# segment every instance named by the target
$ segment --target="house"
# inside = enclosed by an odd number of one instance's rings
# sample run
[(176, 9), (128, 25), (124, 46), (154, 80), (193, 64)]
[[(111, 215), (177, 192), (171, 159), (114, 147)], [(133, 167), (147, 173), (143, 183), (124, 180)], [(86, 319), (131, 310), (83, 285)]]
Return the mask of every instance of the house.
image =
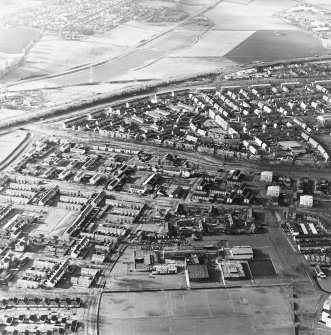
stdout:
[(8, 252), (1, 260), (0, 258), (0, 269), (7, 269), (11, 266), (14, 256)]
[(20, 252), (24, 252), (26, 248), (29, 244), (29, 241), (27, 237), (23, 237), (16, 243), (15, 247), (15, 251)]
[(261, 175), (260, 181), (268, 182), (272, 182), (273, 178), (273, 172), (271, 171), (263, 171), (262, 170)]
[(129, 188), (129, 191), (132, 193), (145, 194), (148, 189), (147, 185), (143, 185), (131, 184)]
[(299, 205), (302, 207), (313, 207), (313, 201), (314, 203), (313, 196), (311, 195), (302, 195), (300, 196)]
[(280, 191), (280, 186), (268, 186), (267, 191), (267, 196), (272, 197), (279, 197)]

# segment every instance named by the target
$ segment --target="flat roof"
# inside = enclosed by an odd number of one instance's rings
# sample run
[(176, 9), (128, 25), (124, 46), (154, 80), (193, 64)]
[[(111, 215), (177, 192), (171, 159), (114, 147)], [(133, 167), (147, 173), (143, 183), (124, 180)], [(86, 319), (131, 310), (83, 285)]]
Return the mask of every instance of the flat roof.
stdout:
[(208, 272), (207, 265), (205, 264), (190, 264), (186, 267), (188, 268), (189, 277), (195, 279), (200, 279), (209, 278), (209, 274)]
[(302, 146), (299, 142), (295, 141), (281, 141), (277, 143), (279, 143), (279, 145), (281, 145), (283, 147), (291, 149), (292, 148), (302, 148)]

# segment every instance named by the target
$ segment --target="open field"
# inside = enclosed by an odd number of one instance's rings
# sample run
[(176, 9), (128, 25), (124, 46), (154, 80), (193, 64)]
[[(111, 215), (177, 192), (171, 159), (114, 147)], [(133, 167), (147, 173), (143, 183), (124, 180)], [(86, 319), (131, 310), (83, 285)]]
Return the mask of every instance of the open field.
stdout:
[(27, 111), (24, 110), (12, 109), (1, 108), (0, 111), (0, 121), (9, 120), (12, 118), (25, 114)]
[(191, 47), (178, 52), (173, 53), (172, 56), (187, 57), (222, 57), (243, 41), (254, 33), (254, 31), (227, 31), (211, 30), (199, 38), (199, 40)]
[(38, 32), (34, 29), (26, 28), (0, 28), (0, 52), (11, 54), (17, 54), (21, 53), (26, 46), (37, 37)]
[(273, 276), (276, 275), (276, 274), (272, 261), (267, 259), (264, 259), (260, 260), (252, 260), (248, 262), (252, 274), (254, 278), (259, 277), (269, 276)]
[(30, 51), (27, 56), (23, 65), (12, 71), (3, 79), (6, 80), (13, 81), (41, 75), (52, 74), (57, 72), (61, 72), (77, 66), (106, 60), (115, 55), (123, 49), (119, 46), (111, 45), (97, 39), (95, 42), (92, 38), (80, 41), (75, 41), (63, 40), (54, 35), (48, 34), (43, 37)]
[[(23, 78), (64, 72), (79, 66), (104, 61), (109, 62), (93, 67), (93, 78), (95, 82), (106, 82), (110, 80), (159, 79), (208, 73), (229, 69), (229, 62), (233, 65), (232, 61), (242, 63), (308, 56), (327, 53), (318, 39), (301, 32), (297, 32), (298, 28), (279, 18), (274, 17), (275, 14), (295, 5), (296, 0), (247, 0), (223, 1), (216, 4), (215, 0), (206, 1), (196, 0), (192, 1), (182, 0), (177, 5), (192, 16), (181, 24), (167, 23), (151, 24), (131, 20), (101, 35), (86, 36), (80, 41), (64, 41), (54, 35), (48, 34), (32, 49), (23, 65), (6, 75), (3, 82), (13, 82)], [(90, 79), (90, 70), (86, 69), (72, 74), (64, 74), (58, 77), (40, 81), (36, 78), (33, 88), (54, 87), (87, 83)], [(285, 34), (275, 34), (279, 30), (285, 31)], [(152, 6), (160, 6), (160, 2), (154, 2)], [(225, 59), (224, 55), (229, 56), (230, 62)], [(196, 28), (191, 29), (190, 24)], [(175, 5), (169, 2), (169, 6)]]
[(177, 29), (151, 42), (146, 45), (150, 49), (167, 51), (167, 52), (185, 49), (193, 44), (201, 33), (201, 31), (192, 31), (181, 29)]
[(281, 0), (277, 1), (273, 0), (254, 0), (249, 2), (245, 1), (223, 1), (209, 11), (205, 13), (206, 16), (215, 22), (217, 29), (228, 30), (248, 30), (252, 31), (256, 30), (287, 29), (297, 30), (298, 29), (280, 18), (273, 17), (273, 15), (297, 4), (295, 0)]
[(173, 57), (170, 55), (159, 60), (145, 67), (136, 70), (120, 77), (117, 79), (143, 78), (147, 78), (164, 79), (185, 76), (195, 76), (204, 73), (213, 73), (219, 71), (231, 71), (232, 67), (237, 64), (226, 58), (207, 58), (209, 57), (202, 58), (180, 57)]
[(12, 132), (5, 135), (1, 135), (0, 138), (0, 162), (4, 160), (18, 145), (26, 136), (26, 132), (21, 130), (17, 130), (17, 131)]
[(4, 81), (14, 81), (35, 76), (47, 75), (66, 71), (72, 68), (83, 65), (105, 61), (114, 58), (126, 49), (144, 41), (166, 30), (167, 26), (154, 26), (130, 21), (102, 35), (85, 36), (83, 39), (78, 41), (61, 39), (55, 34), (47, 34), (31, 49), (26, 58), (24, 64), (5, 76)]
[[(129, 21), (124, 24), (117, 27), (102, 35), (102, 38), (107, 39), (112, 44), (118, 46), (126, 47), (133, 46), (146, 40), (155, 37), (159, 34), (166, 31), (170, 27), (166, 24), (157, 24), (145, 23), (133, 21)], [(96, 37), (92, 35), (91, 39), (93, 40)]]
[(123, 293), (111, 293), (102, 295), (99, 318), (100, 322), (99, 335), (154, 334), (202, 334), (207, 335), (220, 334), (220, 329), (226, 335), (237, 334), (246, 335), (260, 333), (267, 327), (271, 334), (293, 334), (293, 323), (289, 304), (285, 299), (286, 293), (278, 287), (263, 289), (200, 290), (182, 291)]
[(249, 63), (257, 61), (261, 62), (279, 60), (292, 59), (299, 57), (311, 57), (315, 55), (323, 55), (327, 54), (331, 51), (324, 48), (320, 40), (317, 38), (305, 32), (293, 31), (280, 31), (276, 34), (274, 30), (266, 31), (268, 30), (256, 32), (232, 50), (225, 56), (232, 60), (241, 63)]
[(69, 225), (74, 221), (78, 214), (77, 212), (67, 210), (60, 208), (53, 208), (48, 213), (45, 219), (45, 224), (38, 225), (34, 230), (34, 235), (42, 234), (47, 237), (60, 236)]
[(329, 10), (331, 10), (331, 5), (330, 1), (326, 0), (306, 0), (306, 3), (314, 6), (325, 8)]

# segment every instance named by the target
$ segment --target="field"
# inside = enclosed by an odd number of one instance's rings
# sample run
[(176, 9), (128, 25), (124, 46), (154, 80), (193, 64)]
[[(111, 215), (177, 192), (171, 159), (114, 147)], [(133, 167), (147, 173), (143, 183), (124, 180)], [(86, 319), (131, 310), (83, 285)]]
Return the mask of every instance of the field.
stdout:
[(77, 66), (106, 60), (115, 55), (123, 49), (118, 46), (105, 43), (99, 40), (70, 41), (60, 39), (54, 35), (45, 35), (29, 52), (23, 65), (13, 71), (5, 77), (5, 80), (14, 81), (20, 79), (25, 79), (34, 76), (45, 75), (65, 71)]
[(201, 32), (197, 31), (191, 31), (187, 30), (177, 29), (147, 44), (149, 49), (160, 50), (169, 52), (188, 48), (197, 40)]
[(324, 8), (330, 10), (331, 8), (331, 4), (329, 0), (307, 0), (306, 3), (311, 5)]
[(1, 108), (0, 111), (0, 122), (4, 120), (9, 120), (14, 117), (22, 115), (28, 111), (22, 110), (11, 109)]
[(78, 214), (77, 212), (69, 211), (64, 209), (58, 208), (52, 208), (52, 210), (47, 213), (45, 220), (45, 224), (39, 225), (34, 229), (33, 234), (35, 235), (42, 234), (47, 237), (60, 236), (70, 224), (74, 221)]
[(238, 63), (249, 63), (259, 61), (270, 61), (286, 59), (293, 59), (299, 57), (304, 57), (328, 54), (331, 50), (324, 49), (320, 40), (305, 32), (293, 31), (282, 31), (276, 32), (272, 30), (260, 31), (255, 33), (232, 50), (225, 56)]
[(27, 45), (37, 37), (37, 31), (33, 29), (25, 28), (0, 28), (0, 52), (11, 54), (20, 54)]
[(5, 135), (1, 135), (0, 138), (0, 162), (6, 158), (18, 145), (26, 136), (26, 132), (21, 130), (17, 130), (17, 131), (12, 132)]
[(228, 30), (248, 30), (253, 31), (257, 30), (288, 29), (296, 30), (299, 29), (289, 24), (285, 21), (279, 18), (273, 17), (273, 15), (297, 4), (297, 2), (293, 0), (255, 0), (251, 1), (222, 1), (215, 7), (205, 13), (206, 16), (215, 22), (217, 29)]
[[(300, 31), (297, 27), (274, 15), (298, 4), (295, 0), (227, 0), (218, 3), (214, 0), (205, 1), (199, 0), (182, 0), (175, 4), (191, 15), (182, 24), (162, 23), (154, 24), (132, 21), (127, 22), (101, 35), (86, 36), (80, 41), (64, 41), (54, 35), (48, 34), (32, 49), (23, 65), (13, 71), (4, 78), (4, 82), (14, 82), (20, 79), (37, 77), (31, 82), (31, 88), (57, 87), (87, 83), (90, 79), (90, 72), (89, 68), (70, 74), (62, 74), (66, 71), (84, 65), (94, 64), (98, 62), (107, 61), (106, 63), (93, 67), (93, 81), (104, 82), (115, 80), (162, 79), (193, 76), (215, 72), (222, 73), (230, 72), (239, 63), (248, 63), (258, 61), (270, 61), (288, 58), (311, 56), (328, 53), (330, 50), (324, 49), (320, 40)], [(58, 77), (38, 80), (38, 76), (60, 73)], [(160, 6), (159, 1), (153, 2), (153, 6)]]
[(268, 328), (268, 334), (293, 334), (293, 323), (289, 305), (286, 301), (286, 293), (278, 287), (262, 289), (255, 288), (249, 289), (175, 291), (124, 293), (104, 294), (101, 301), (99, 316), (99, 334), (103, 335), (160, 334), (158, 335), (176, 333), (184, 335), (188, 334), (193, 335), (197, 334), (212, 335), (220, 334), (220, 330), (227, 335), (238, 334), (243, 335), (256, 334), (267, 334), (263, 331)]
[(222, 31), (218, 30), (212, 30), (201, 36), (197, 42), (191, 48), (187, 48), (182, 51), (176, 52), (172, 54), (172, 56), (187, 57), (222, 57), (235, 47), (254, 33), (254, 31), (230, 31), (226, 30)]
[(277, 274), (276, 273), (275, 269), (271, 260), (265, 259), (263, 260), (254, 260), (248, 261), (249, 267), (253, 276), (253, 278), (269, 276), (273, 276)]

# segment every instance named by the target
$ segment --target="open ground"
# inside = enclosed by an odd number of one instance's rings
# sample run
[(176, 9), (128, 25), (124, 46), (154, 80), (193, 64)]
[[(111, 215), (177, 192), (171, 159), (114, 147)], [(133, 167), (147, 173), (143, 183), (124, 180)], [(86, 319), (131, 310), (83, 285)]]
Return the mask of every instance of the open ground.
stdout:
[[(29, 87), (62, 86), (86, 83), (91, 80), (90, 68), (78, 70), (76, 67), (94, 64), (92, 80), (96, 82), (105, 82), (115, 80), (162, 79), (222, 71), (229, 71), (236, 65), (233, 61), (241, 63), (297, 57), (328, 53), (318, 39), (299, 31), (297, 27), (274, 15), (297, 4), (295, 0), (267, 0), (206, 2), (198, 1), (190, 2), (183, 0), (179, 3), (189, 15), (183, 22), (155, 24), (130, 21), (104, 34), (87, 37), (80, 41), (64, 41), (55, 36), (46, 35), (31, 51), (24, 64), (6, 76), (4, 82), (12, 82), (35, 75), (59, 74), (56, 78), (36, 78), (29, 83)], [(76, 71), (69, 74), (62, 72), (67, 70)], [(276, 34), (277, 31), (285, 31), (285, 34)], [(101, 60), (107, 63), (97, 65)], [(295, 50), (289, 55), (288, 49)], [(199, 20), (192, 23), (192, 19)]]
[(174, 333), (187, 334), (201, 334), (210, 335), (222, 333), (229, 335), (236, 334), (248, 335), (253, 334), (265, 334), (263, 330), (268, 329), (268, 334), (293, 334), (293, 321), (290, 315), (290, 305), (287, 300), (289, 292), (287, 287), (276, 288), (255, 288), (223, 290), (162, 291), (158, 292), (105, 293), (102, 298), (99, 319), (100, 329), (100, 335), (153, 334), (170, 334)]

